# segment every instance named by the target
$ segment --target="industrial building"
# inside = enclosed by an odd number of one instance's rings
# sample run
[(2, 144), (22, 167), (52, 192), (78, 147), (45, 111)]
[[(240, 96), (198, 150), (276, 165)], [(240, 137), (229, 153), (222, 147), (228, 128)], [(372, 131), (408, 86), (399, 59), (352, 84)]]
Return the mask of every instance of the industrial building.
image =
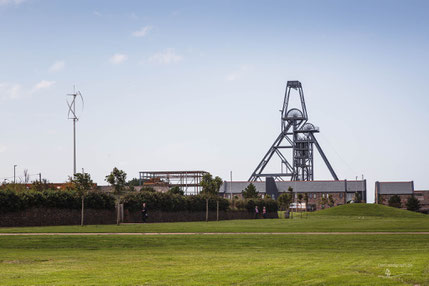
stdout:
[(363, 202), (366, 202), (367, 196), (366, 180), (348, 181), (349, 180), (326, 181), (276, 181), (272, 178), (268, 177), (265, 181), (258, 181), (254, 182), (244, 181), (234, 181), (230, 182), (226, 181), (222, 184), (220, 191), (220, 195), (226, 198), (238, 197), (242, 197), (242, 192), (246, 187), (252, 183), (256, 188), (257, 192), (262, 196), (268, 195), (276, 200), (282, 193), (288, 192), (289, 188), (291, 188), (296, 198), (299, 194), (307, 194), (308, 198), (308, 206), (304, 206), (308, 209), (315, 210), (321, 209), (323, 204), (321, 199), (332, 196), (334, 202), (334, 206), (345, 204), (355, 200), (357, 193)]
[(401, 208), (406, 209), (406, 205), (408, 198), (412, 196), (416, 197), (419, 201), (421, 206), (421, 211), (425, 212), (429, 212), (429, 190), (414, 190), (414, 181), (382, 182), (377, 181), (375, 184), (375, 203), (379, 204), (388, 205), (389, 200), (392, 196), (397, 195), (401, 200)]

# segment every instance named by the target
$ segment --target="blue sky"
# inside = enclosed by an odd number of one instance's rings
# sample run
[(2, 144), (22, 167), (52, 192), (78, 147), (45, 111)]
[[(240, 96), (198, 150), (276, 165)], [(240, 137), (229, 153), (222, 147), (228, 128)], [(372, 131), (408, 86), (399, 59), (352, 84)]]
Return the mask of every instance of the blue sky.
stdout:
[[(19, 177), (26, 168), (31, 174), (40, 173), (52, 182), (64, 182), (72, 172), (72, 122), (67, 119), (66, 94), (72, 92), (74, 83), (85, 97), (85, 106), (78, 124), (78, 169), (85, 168), (99, 184), (104, 184), (104, 176), (115, 166), (125, 170), (130, 178), (137, 177), (140, 170), (206, 170), (227, 180), (231, 169), (235, 180), (246, 180), (280, 131), (279, 113), (287, 80), (300, 80), (303, 84), (310, 121), (320, 127), (319, 140), (340, 179), (352, 179), (363, 174), (368, 180), (369, 200), (373, 199), (374, 180), (414, 180), (416, 189), (429, 189), (429, 179), (427, 175), (429, 106), (428, 94), (429, 6), (426, 1), (76, 1), (0, 0), (0, 118), (2, 133), (0, 140), (0, 177), (12, 177), (15, 163)], [(329, 179), (329, 173), (318, 157), (315, 171), (316, 179)]]

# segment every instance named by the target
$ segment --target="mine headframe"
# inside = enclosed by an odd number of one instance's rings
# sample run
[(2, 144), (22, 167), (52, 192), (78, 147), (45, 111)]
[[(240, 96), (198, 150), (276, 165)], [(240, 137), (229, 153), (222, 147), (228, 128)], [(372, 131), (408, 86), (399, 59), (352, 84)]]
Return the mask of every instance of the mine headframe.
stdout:
[[(308, 118), (302, 86), (299, 81), (288, 81), (286, 87), (285, 95), (283, 105), (281, 112), (281, 132), (254, 171), (248, 181), (253, 181), (262, 180), (267, 177), (272, 177), (276, 180), (281, 181), (288, 179), (294, 181), (309, 181), (314, 180), (314, 162), (313, 151), (315, 146), (329, 170), (334, 180), (338, 180), (337, 176), (325, 155), (314, 134), (319, 132), (319, 128), (308, 122)], [(281, 172), (271, 172), (265, 173), (264, 170), (272, 158), (275, 153), (281, 161)], [(296, 94), (297, 91), (299, 98), (300, 106), (291, 108), (290, 101), (292, 95), (291, 91)], [(286, 152), (292, 153), (292, 160), (287, 160)]]

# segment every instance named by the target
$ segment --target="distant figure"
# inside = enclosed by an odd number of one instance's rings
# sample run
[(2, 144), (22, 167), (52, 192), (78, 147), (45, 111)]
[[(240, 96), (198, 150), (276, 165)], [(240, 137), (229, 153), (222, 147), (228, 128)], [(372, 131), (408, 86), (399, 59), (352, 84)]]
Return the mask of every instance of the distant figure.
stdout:
[(142, 219), (143, 223), (146, 223), (146, 220), (148, 216), (147, 210), (146, 203), (143, 203), (142, 206)]
[(263, 210), (263, 218), (265, 219), (267, 214), (266, 213), (266, 208), (264, 205)]
[(258, 206), (255, 206), (255, 219), (257, 219), (259, 214), (259, 211)]

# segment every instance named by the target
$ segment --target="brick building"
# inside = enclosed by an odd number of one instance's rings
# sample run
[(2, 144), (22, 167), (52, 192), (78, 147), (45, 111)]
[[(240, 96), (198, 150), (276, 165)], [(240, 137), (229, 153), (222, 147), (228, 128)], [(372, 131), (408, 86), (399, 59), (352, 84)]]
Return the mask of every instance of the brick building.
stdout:
[(429, 210), (429, 190), (414, 190), (414, 181), (392, 182), (378, 182), (378, 180), (375, 184), (375, 203), (379, 204), (388, 205), (389, 200), (392, 196), (396, 195), (400, 197), (401, 201), (401, 208), (406, 209), (406, 204), (409, 197), (414, 196), (419, 200), (421, 207), (421, 211), (428, 212)]
[(366, 180), (350, 181), (345, 180), (333, 181), (275, 181), (271, 178), (267, 178), (266, 182), (258, 182), (236, 181), (231, 182), (225, 181), (221, 187), (219, 194), (226, 198), (230, 198), (233, 196), (242, 197), (242, 192), (250, 183), (254, 184), (258, 193), (265, 197), (266, 193), (276, 200), (282, 193), (288, 192), (289, 187), (293, 188), (293, 193), (296, 199), (298, 198), (298, 194), (307, 194), (308, 198), (308, 205), (303, 204), (304, 208), (315, 210), (321, 209), (323, 204), (324, 198), (327, 199), (331, 196), (334, 201), (334, 206), (345, 204), (354, 200), (357, 193), (360, 197), (362, 202), (366, 202)]

